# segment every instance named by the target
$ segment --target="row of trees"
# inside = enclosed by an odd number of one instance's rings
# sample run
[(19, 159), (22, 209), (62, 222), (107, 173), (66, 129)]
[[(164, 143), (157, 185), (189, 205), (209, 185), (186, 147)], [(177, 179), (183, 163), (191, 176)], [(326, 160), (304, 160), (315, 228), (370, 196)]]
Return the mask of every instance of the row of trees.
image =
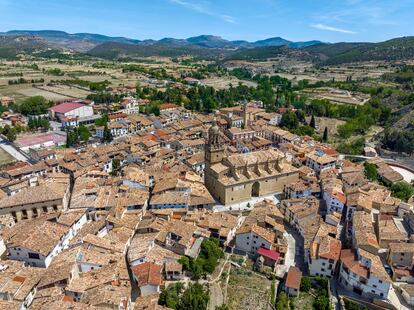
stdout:
[(40, 128), (47, 130), (50, 128), (50, 123), (47, 117), (30, 117), (28, 120), (28, 128), (31, 130), (36, 130)]
[(48, 108), (52, 107), (54, 103), (45, 99), (43, 96), (34, 96), (32, 97), (26, 98), (21, 104), (17, 105), (16, 106), (17, 112), (19, 112), (23, 114), (24, 115), (39, 115), (46, 114), (48, 109)]

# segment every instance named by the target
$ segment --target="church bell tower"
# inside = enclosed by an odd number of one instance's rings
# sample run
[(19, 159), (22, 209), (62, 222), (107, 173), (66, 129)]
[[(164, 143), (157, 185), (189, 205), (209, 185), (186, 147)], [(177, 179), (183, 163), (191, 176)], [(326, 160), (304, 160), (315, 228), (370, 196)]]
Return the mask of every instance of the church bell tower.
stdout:
[(217, 124), (216, 118), (215, 117), (213, 123), (208, 132), (208, 142), (205, 147), (205, 160), (206, 168), (216, 163), (218, 163), (222, 161), (224, 154), (224, 148), (222, 144), (220, 142), (220, 130), (218, 125)]

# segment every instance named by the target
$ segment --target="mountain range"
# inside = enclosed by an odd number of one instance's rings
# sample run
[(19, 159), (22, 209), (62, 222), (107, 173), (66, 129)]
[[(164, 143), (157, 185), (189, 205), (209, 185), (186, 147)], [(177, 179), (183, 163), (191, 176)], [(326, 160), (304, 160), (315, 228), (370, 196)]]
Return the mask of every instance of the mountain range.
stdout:
[(184, 39), (166, 38), (159, 40), (140, 40), (121, 37), (112, 37), (98, 34), (82, 33), (69, 34), (63, 31), (45, 30), (38, 31), (26, 30), (14, 30), (0, 33), (0, 57), (13, 58), (20, 54), (35, 54), (42, 57), (54, 57), (68, 51), (80, 55), (111, 59), (155, 56), (176, 57), (186, 55), (206, 59), (235, 60), (245, 60), (249, 61), (262, 60), (283, 56), (293, 59), (308, 61), (325, 65), (337, 64), (362, 61), (392, 61), (414, 59), (414, 37), (403, 37), (377, 43), (355, 42), (324, 43), (319, 41), (294, 42), (278, 37), (252, 42), (240, 40), (236, 41), (229, 41), (217, 36), (209, 35), (203, 35)]
[(85, 33), (77, 33), (71, 34), (63, 31), (49, 30), (13, 30), (6, 32), (0, 32), (0, 36), (32, 36), (46, 40), (52, 46), (59, 48), (69, 49), (80, 52), (86, 52), (99, 45), (106, 42), (124, 43), (128, 44), (145, 45), (145, 46), (152, 45), (189, 46), (195, 46), (205, 48), (220, 48), (227, 49), (250, 48), (269, 46), (281, 46), (285, 45), (294, 48), (301, 48), (322, 43), (319, 41), (293, 42), (279, 37), (271, 38), (254, 42), (250, 42), (241, 40), (234, 41), (230, 41), (217, 36), (209, 35), (202, 35), (185, 39), (168, 38), (164, 38), (160, 40), (140, 40), (121, 37), (112, 37), (99, 34)]

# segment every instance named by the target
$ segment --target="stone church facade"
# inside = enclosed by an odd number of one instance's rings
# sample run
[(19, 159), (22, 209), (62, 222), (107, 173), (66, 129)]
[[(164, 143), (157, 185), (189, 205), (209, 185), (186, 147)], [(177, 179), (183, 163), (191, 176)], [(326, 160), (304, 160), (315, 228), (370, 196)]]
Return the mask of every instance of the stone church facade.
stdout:
[(299, 177), (298, 170), (294, 167), (286, 162), (284, 154), (275, 149), (227, 156), (224, 147), (220, 142), (220, 130), (215, 121), (209, 131), (209, 138), (205, 150), (205, 184), (212, 195), (224, 205), (227, 205), (246, 201), (254, 197), (259, 197), (272, 194), (281, 193), (285, 185), (297, 181)]

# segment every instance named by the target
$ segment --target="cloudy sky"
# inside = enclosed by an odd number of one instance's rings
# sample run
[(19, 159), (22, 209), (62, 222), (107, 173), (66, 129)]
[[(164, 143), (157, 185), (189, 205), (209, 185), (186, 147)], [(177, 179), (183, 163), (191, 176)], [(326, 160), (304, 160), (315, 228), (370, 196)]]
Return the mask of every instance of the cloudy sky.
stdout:
[(49, 29), (66, 31), (71, 33), (82, 32), (98, 33), (115, 36), (124, 36), (137, 39), (159, 39), (165, 37), (185, 38), (202, 34), (218, 35), (231, 40), (243, 39), (251, 41), (278, 36), (295, 41), (316, 39), (328, 42), (351, 41), (366, 41), (377, 42), (396, 37), (414, 35), (414, 0), (116, 0), (0, 0), (0, 31), (14, 30), (40, 30)]

